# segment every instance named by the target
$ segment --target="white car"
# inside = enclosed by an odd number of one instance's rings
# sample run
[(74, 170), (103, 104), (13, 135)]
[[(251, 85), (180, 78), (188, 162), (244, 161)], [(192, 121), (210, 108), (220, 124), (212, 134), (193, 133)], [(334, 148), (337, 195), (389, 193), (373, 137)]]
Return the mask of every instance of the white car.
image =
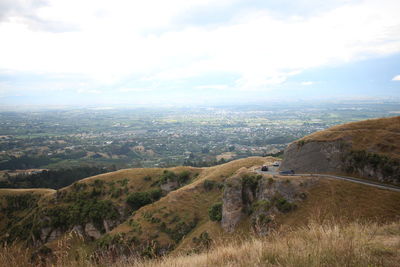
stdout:
[(276, 167), (280, 166), (280, 162), (275, 162), (274, 161), (273, 166)]

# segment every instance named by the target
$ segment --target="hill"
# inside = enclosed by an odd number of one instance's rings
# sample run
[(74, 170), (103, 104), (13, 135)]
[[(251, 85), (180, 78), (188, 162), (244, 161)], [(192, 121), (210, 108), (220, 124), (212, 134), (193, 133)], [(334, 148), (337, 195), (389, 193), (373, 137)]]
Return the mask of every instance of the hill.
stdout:
[(222, 165), (206, 168), (179, 167), (166, 169), (127, 169), (87, 178), (59, 190), (35, 189), (1, 189), (0, 193), (2, 222), (0, 226), (1, 239), (9, 244), (22, 241), (28, 245), (31, 259), (35, 262), (40, 259), (52, 260), (67, 249), (70, 257), (96, 258), (101, 262), (105, 260), (116, 260), (121, 254), (132, 254), (141, 257), (154, 257), (158, 255), (178, 255), (189, 253), (199, 253), (219, 244), (230, 242), (244, 241), (273, 234), (277, 229), (301, 229), (314, 222), (322, 224), (334, 220), (341, 223), (361, 222), (391, 223), (400, 217), (400, 194), (363, 185), (314, 177), (296, 177), (260, 175), (252, 171), (264, 164), (270, 164), (276, 160), (272, 158), (253, 157), (234, 161)]
[(400, 116), (395, 117), (369, 120), (358, 122), (350, 123), (333, 127), (326, 130), (314, 133), (294, 142), (289, 145), (285, 151), (285, 157), (280, 168), (283, 170), (293, 170), (299, 173), (323, 173), (346, 174), (357, 176), (368, 179), (376, 179), (382, 182), (387, 182), (396, 184), (400, 184)]

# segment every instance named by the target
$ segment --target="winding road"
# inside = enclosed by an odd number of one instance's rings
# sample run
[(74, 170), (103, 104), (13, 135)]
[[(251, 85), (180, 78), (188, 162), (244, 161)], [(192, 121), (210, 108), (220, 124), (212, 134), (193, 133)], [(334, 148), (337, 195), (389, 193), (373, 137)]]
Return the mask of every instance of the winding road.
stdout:
[[(400, 192), (400, 187), (384, 184), (377, 182), (366, 180), (345, 176), (341, 176), (326, 174), (318, 174), (312, 173), (314, 174), (301, 174), (281, 175), (284, 176), (306, 176), (319, 177), (323, 177), (333, 179), (343, 180), (356, 183), (370, 186), (382, 189), (391, 190), (391, 191)], [(261, 171), (261, 169), (254, 169), (253, 171), (258, 172), (256, 173), (262, 174), (279, 175), (279, 171), (278, 169), (279, 167), (268, 166), (269, 170), (267, 171)]]

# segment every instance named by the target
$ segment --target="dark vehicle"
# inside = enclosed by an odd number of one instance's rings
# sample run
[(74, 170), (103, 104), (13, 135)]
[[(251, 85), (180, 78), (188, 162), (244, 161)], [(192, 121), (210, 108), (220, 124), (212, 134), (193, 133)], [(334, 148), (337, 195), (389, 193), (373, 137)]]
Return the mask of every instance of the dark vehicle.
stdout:
[(263, 165), (261, 169), (261, 171), (268, 171), (268, 166), (264, 165)]
[(292, 170), (288, 170), (290, 171), (280, 171), (279, 174), (282, 175), (292, 175), (296, 173)]

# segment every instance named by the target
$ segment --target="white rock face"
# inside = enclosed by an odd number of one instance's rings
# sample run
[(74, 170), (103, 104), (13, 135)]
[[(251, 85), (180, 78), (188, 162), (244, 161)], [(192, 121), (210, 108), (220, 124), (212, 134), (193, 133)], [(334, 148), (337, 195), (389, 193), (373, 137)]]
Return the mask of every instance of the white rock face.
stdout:
[(87, 223), (85, 226), (85, 231), (86, 235), (87, 235), (95, 239), (97, 239), (101, 237), (101, 235), (100, 231), (97, 230), (92, 223)]

